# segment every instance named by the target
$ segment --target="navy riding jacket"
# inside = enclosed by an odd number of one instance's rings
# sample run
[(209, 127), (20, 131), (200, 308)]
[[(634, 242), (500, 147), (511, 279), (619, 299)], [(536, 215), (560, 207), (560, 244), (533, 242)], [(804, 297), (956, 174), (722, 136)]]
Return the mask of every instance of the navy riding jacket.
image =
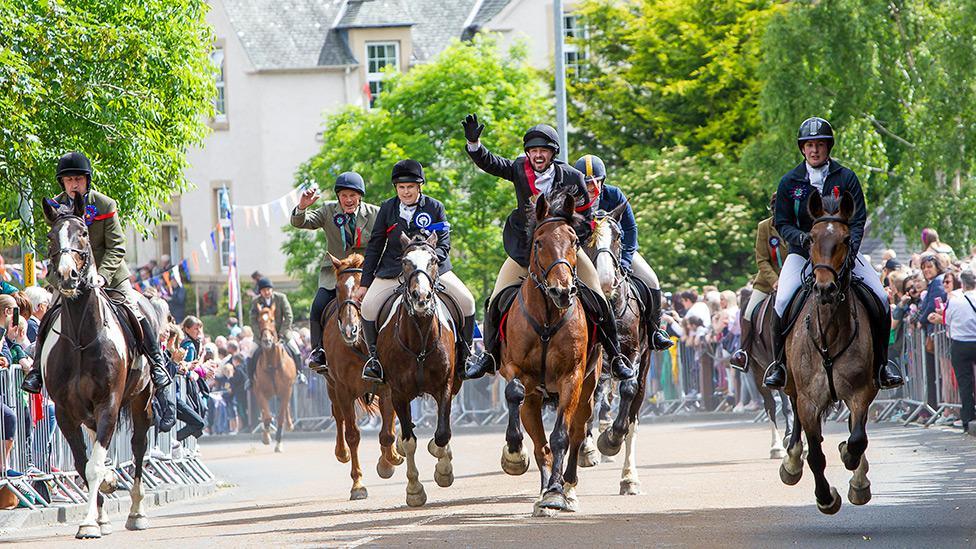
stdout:
[(628, 200), (620, 189), (612, 185), (604, 184), (598, 205), (598, 209), (609, 213), (622, 204), (626, 204), (620, 222), (622, 233), (622, 243), (620, 263), (622, 268), (626, 271), (630, 271), (633, 257), (638, 245), (638, 231), (636, 221), (631, 207)]
[(381, 203), (366, 250), (360, 286), (368, 287), (376, 277), (385, 278), (393, 278), (399, 276), (402, 271), (401, 258), (403, 250), (399, 237), (401, 233), (411, 237), (423, 230), (437, 233), (437, 242), (435, 249), (439, 264), (438, 272), (442, 275), (452, 269), (449, 254), (451, 245), (445, 209), (441, 202), (431, 197), (421, 194), (412, 218), (409, 222), (400, 217), (400, 199), (395, 196)]

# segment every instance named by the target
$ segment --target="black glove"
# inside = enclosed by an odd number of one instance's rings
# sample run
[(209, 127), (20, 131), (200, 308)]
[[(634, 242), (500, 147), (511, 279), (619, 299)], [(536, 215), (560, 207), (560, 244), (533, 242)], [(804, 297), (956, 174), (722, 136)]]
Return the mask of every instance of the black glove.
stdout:
[(479, 124), (477, 116), (469, 113), (461, 124), (464, 130), (466, 140), (471, 143), (475, 143), (480, 140), (480, 136), (485, 127), (484, 124)]
[(803, 234), (800, 240), (800, 245), (803, 250), (810, 250), (811, 238), (808, 232)]

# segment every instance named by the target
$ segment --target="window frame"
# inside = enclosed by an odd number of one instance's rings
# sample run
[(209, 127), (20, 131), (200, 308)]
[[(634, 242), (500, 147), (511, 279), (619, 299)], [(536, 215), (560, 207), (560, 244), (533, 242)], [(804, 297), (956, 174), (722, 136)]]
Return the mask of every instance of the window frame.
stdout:
[[(366, 41), (364, 44), (365, 51), (364, 60), (364, 68), (366, 76), (366, 86), (369, 91), (370, 97), (369, 108), (374, 105), (376, 100), (382, 92), (382, 82), (388, 78), (388, 74), (382, 69), (390, 65), (391, 59), (395, 72), (400, 72), (400, 42), (387, 40), (385, 41)], [(392, 58), (386, 55), (381, 58), (371, 58), (369, 53), (371, 48), (382, 47), (393, 47), (393, 54)], [(384, 63), (382, 67), (378, 67), (379, 71), (370, 71), (371, 59), (375, 59), (378, 61), (382, 59)], [(388, 53), (387, 49), (384, 53)]]

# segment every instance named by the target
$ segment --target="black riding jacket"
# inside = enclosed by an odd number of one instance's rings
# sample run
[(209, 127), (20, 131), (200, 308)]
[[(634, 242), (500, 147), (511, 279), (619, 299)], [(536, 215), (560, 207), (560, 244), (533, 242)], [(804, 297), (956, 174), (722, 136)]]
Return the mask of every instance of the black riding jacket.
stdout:
[[(507, 254), (521, 266), (528, 268), (532, 236), (527, 234), (527, 209), (531, 208), (532, 198), (541, 192), (534, 186), (535, 173), (525, 156), (520, 156), (513, 160), (502, 158), (489, 151), (481, 144), (478, 149), (473, 151), (465, 148), (469, 155), (478, 167), (488, 174), (503, 178), (514, 183), (518, 206), (508, 215), (503, 233), (503, 243)], [(557, 159), (553, 164), (555, 171), (549, 193), (559, 189), (567, 192), (577, 199), (577, 211), (586, 218), (587, 224), (575, 227), (581, 242), (585, 240), (591, 227), (593, 208), (587, 192), (583, 174), (571, 166)]]
[[(809, 181), (805, 162), (801, 162), (796, 168), (784, 175), (778, 186), (774, 217), (774, 227), (789, 245), (789, 252), (809, 259), (809, 252), (801, 244), (804, 234), (808, 234), (813, 225), (813, 220), (808, 211), (808, 200), (815, 188)], [(851, 193), (855, 206), (854, 213), (849, 221), (851, 257), (855, 257), (862, 242), (867, 215), (863, 192), (859, 180), (854, 172), (829, 158), (829, 167), (823, 188), (823, 196), (830, 196), (836, 186), (840, 195), (846, 191)]]
[(399, 198), (395, 196), (381, 203), (369, 241), (366, 247), (361, 284), (364, 288), (370, 286), (374, 278), (394, 278), (400, 275), (402, 271), (401, 259), (402, 253), (402, 245), (399, 238), (401, 233), (411, 238), (425, 229), (436, 233), (438, 239), (435, 250), (439, 263), (439, 275), (452, 270), (449, 256), (450, 246), (449, 226), (443, 204), (438, 200), (422, 194), (419, 199), (412, 219), (409, 223), (400, 216), (399, 207), (400, 203)]

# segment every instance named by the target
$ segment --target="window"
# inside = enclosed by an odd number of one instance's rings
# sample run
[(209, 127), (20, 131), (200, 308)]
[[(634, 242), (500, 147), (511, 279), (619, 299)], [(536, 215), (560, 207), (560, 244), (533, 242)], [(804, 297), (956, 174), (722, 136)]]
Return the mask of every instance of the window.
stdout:
[(217, 48), (211, 53), (210, 58), (214, 69), (215, 75), (216, 95), (214, 101), (215, 121), (226, 121), (225, 83), (224, 52), (223, 48)]
[(399, 71), (399, 44), (395, 42), (387, 42), (383, 43), (366, 43), (367, 80), (369, 105), (371, 108), (382, 91), (382, 82), (387, 76), (383, 69), (390, 66), (395, 71)]
[(579, 42), (586, 39), (587, 35), (587, 30), (585, 26), (581, 24), (580, 18), (576, 15), (571, 14), (564, 16), (564, 45), (563, 49), (565, 70), (568, 77), (578, 80), (583, 79), (583, 73), (587, 56), (585, 49)]
[(230, 199), (230, 191), (225, 186), (216, 190), (216, 207), (218, 219), (217, 227), (220, 233), (214, 235), (219, 252), (221, 270), (226, 272), (230, 265), (231, 261), (230, 253), (231, 249), (231, 235), (232, 221), (231, 217), (232, 211)]

